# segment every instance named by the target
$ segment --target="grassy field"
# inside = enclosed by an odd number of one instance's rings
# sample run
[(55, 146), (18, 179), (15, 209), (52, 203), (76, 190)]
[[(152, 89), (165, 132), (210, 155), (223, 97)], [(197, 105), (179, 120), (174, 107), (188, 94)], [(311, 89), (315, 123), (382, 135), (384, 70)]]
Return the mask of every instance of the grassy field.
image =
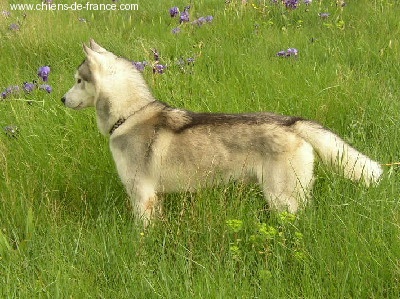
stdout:
[[(361, 151), (383, 163), (400, 162), (400, 45), (399, 2), (390, 0), (350, 1), (343, 6), (333, 1), (314, 1), (308, 6), (301, 1), (297, 9), (288, 9), (279, 1), (200, 0), (196, 1), (137, 1), (138, 11), (11, 11), (10, 4), (19, 2), (7, 0), (0, 3), (0, 20), (0, 93), (8, 87), (38, 80), (37, 69), (48, 64), (52, 68), (48, 82), (54, 91), (13, 92), (0, 102), (0, 298), (400, 298), (400, 206), (399, 165), (385, 166), (385, 173), (380, 185), (368, 189), (340, 177), (321, 165), (317, 166), (313, 202), (297, 216), (270, 213), (257, 186), (243, 186), (239, 183), (191, 194), (174, 194), (165, 196), (165, 215), (146, 231), (135, 225), (108, 148), (108, 140), (98, 132), (93, 110), (71, 111), (61, 105), (60, 98), (73, 84), (73, 73), (84, 57), (81, 45), (92, 37), (105, 47), (132, 60), (154, 62), (152, 49), (157, 49), (161, 63), (168, 65), (164, 74), (153, 74), (151, 66), (145, 67), (144, 76), (157, 98), (172, 105), (197, 111), (230, 112), (269, 111), (306, 117), (323, 123)], [(181, 9), (190, 4), (190, 21), (179, 26), (179, 18), (170, 18), (169, 9), (176, 5)], [(278, 57), (277, 52), (296, 47), (298, 56)], [(200, 26), (191, 22), (200, 17), (213, 15), (213, 21)], [(181, 32), (171, 33), (178, 25)], [(52, 3), (74, 3), (69, 0)], [(99, 4), (113, 2), (97, 0)], [(23, 3), (41, 3), (31, 0)]]

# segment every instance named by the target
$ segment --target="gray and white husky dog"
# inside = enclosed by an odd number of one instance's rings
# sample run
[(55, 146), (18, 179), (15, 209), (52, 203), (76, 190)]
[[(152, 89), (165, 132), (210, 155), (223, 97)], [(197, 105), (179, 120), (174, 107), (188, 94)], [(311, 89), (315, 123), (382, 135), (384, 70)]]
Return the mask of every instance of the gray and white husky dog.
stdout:
[(94, 106), (96, 111), (98, 127), (102, 134), (109, 136), (111, 151), (120, 177), (130, 198), (136, 216), (147, 225), (159, 209), (157, 194), (166, 192), (193, 191), (202, 186), (212, 186), (220, 182), (225, 183), (231, 180), (256, 181), (260, 186), (271, 208), (280, 211), (285, 210), (294, 213), (305, 204), (313, 184), (314, 152), (318, 155), (322, 161), (351, 180), (364, 182), (367, 186), (378, 181), (382, 173), (381, 166), (346, 143), (334, 133), (315, 122), (297, 117), (279, 115), (267, 112), (263, 113), (233, 114), (215, 113), (197, 113), (171, 107), (155, 99), (149, 89), (140, 72), (136, 70), (131, 62), (110, 52), (91, 40), (90, 46), (82, 45), (87, 58), (79, 67), (75, 77), (75, 85), (62, 97), (62, 101), (68, 108), (79, 109)]

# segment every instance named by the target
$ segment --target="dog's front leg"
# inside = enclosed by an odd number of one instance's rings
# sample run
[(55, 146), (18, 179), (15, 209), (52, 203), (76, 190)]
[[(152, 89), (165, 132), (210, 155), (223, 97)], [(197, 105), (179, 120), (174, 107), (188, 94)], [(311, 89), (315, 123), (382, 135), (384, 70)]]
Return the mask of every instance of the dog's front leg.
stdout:
[(136, 219), (142, 222), (145, 228), (148, 226), (158, 213), (161, 213), (158, 197), (154, 190), (150, 190), (146, 188), (146, 190), (138, 190), (131, 195), (131, 202)]

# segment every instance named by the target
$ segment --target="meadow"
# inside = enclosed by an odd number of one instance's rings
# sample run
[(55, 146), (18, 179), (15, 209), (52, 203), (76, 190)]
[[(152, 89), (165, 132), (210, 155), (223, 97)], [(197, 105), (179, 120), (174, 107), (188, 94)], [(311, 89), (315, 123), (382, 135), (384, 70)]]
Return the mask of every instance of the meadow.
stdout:
[[(288, 4), (298, 2), (298, 7), (289, 7), (280, 1), (259, 0), (137, 1), (138, 9), (133, 11), (58, 10), (50, 11), (12, 11), (9, 6), (19, 1), (7, 0), (0, 3), (0, 216), (0, 298), (400, 298), (400, 171), (396, 162), (400, 162), (400, 43), (399, 2), (394, 0), (326, 1), (284, 1)], [(170, 194), (164, 197), (164, 215), (146, 230), (135, 223), (109, 151), (107, 138), (97, 131), (94, 109), (71, 111), (62, 105), (60, 99), (74, 82), (74, 72), (83, 59), (82, 44), (91, 38), (117, 54), (138, 62), (147, 61), (143, 74), (155, 96), (171, 105), (196, 111), (229, 112), (270, 111), (313, 119), (332, 129), (356, 148), (383, 164), (385, 172), (380, 184), (369, 188), (347, 180), (318, 164), (312, 202), (298, 215), (271, 213), (257, 186), (244, 186), (240, 182), (196, 193)], [(176, 6), (182, 12), (189, 4), (188, 21), (180, 24), (180, 15), (171, 18), (169, 9)], [(52, 69), (45, 80), (36, 74), (43, 65)], [(167, 66), (160, 71), (156, 66), (155, 48), (158, 55), (158, 65)], [(97, 0), (97, 3), (115, 3), (110, 0)], [(51, 86), (51, 92), (43, 88), (44, 83)], [(28, 0), (23, 3), (38, 3), (42, 1)]]

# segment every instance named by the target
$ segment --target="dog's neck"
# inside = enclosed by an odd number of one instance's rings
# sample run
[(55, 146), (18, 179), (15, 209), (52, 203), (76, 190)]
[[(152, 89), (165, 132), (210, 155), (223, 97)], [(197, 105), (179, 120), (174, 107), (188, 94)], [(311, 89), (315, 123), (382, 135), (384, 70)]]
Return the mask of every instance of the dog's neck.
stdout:
[(139, 109), (135, 111), (128, 116), (127, 117), (118, 119), (118, 121), (114, 123), (114, 124), (109, 131), (110, 137), (114, 132), (114, 131), (118, 129), (120, 126), (124, 124), (127, 119), (136, 114), (140, 112), (156, 102), (158, 101), (154, 100), (151, 102), (150, 102), (143, 106)]
[(119, 80), (114, 79), (113, 84), (106, 84), (106, 82), (98, 82), (97, 84), (103, 88), (99, 91), (96, 97), (95, 104), (98, 128), (103, 135), (107, 135), (114, 131), (125, 122), (127, 118), (141, 110), (155, 100), (147, 86), (147, 85), (140, 73), (130, 70), (127, 74), (120, 70), (118, 73)]

